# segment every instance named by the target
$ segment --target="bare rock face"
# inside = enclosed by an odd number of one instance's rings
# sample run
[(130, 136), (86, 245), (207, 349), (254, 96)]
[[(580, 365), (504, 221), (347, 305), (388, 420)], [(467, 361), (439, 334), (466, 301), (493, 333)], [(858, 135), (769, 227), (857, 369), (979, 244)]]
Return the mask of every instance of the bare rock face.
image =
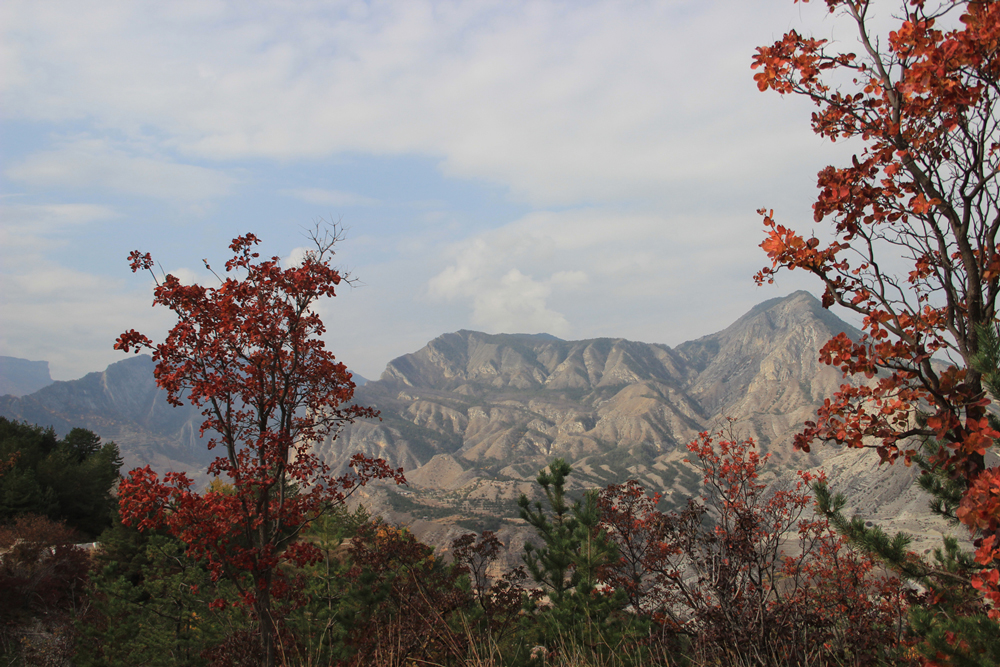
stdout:
[(700, 478), (685, 461), (687, 444), (702, 431), (719, 429), (731, 418), (738, 437), (753, 436), (775, 464), (773, 476), (816, 466), (837, 451), (820, 447), (811, 454), (793, 453), (790, 442), (804, 420), (812, 417), (819, 402), (841, 386), (841, 373), (818, 362), (821, 345), (842, 331), (855, 338), (860, 333), (822, 308), (811, 294), (799, 292), (760, 304), (723, 331), (674, 347), (616, 339), (565, 341), (546, 335), (495, 335), (466, 331), (443, 335), (420, 350), (391, 361), (381, 377), (356, 391), (355, 401), (381, 409), (382, 422), (350, 425), (336, 439), (316, 444), (316, 451), (329, 460), (343, 460), (355, 451), (381, 456), (405, 468), (412, 485), (401, 495), (391, 489), (379, 496), (381, 509), (423, 521), (494, 529), (505, 526), (517, 532), (516, 498), (522, 493), (538, 493), (532, 480), (555, 456), (567, 459), (575, 469), (570, 484), (582, 490), (635, 478), (680, 506), (697, 490)]
[(390, 456), (401, 464), (418, 468), (440, 454), (449, 454), (467, 470), (501, 471), (515, 479), (529, 479), (554, 456), (594, 463), (597, 471), (618, 465), (616, 473), (597, 473), (587, 484), (617, 480), (626, 469), (654, 465), (692, 440), (701, 431), (720, 426), (728, 416), (736, 420), (739, 434), (753, 436), (778, 458), (787, 458), (790, 440), (803, 420), (812, 415), (817, 403), (840, 386), (840, 373), (818, 362), (820, 346), (839, 332), (858, 333), (822, 309), (818, 301), (805, 291), (761, 304), (724, 331), (676, 347), (614, 339), (564, 341), (545, 335), (494, 335), (465, 331), (440, 336), (419, 351), (391, 361), (380, 379), (357, 390), (356, 402), (380, 408), (383, 420), (379, 425), (359, 424), (348, 427), (335, 441), (317, 444), (317, 450), (333, 460), (358, 450)]

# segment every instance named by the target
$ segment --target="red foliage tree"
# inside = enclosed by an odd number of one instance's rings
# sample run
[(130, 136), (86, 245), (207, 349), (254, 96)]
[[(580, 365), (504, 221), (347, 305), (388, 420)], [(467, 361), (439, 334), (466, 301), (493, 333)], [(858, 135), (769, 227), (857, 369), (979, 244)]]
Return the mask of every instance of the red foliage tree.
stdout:
[(898, 579), (873, 577), (873, 561), (847, 550), (825, 520), (813, 518), (808, 510), (812, 500), (806, 485), (814, 478), (802, 472), (798, 481), (786, 489), (770, 487), (758, 478), (769, 457), (757, 455), (753, 440), (739, 440), (720, 432), (718, 439), (705, 432), (689, 446), (703, 475), (703, 493), (680, 512), (663, 513), (656, 509), (658, 495), (648, 496), (636, 481), (610, 486), (601, 493), (602, 526), (618, 548), (619, 560), (604, 571), (605, 582), (628, 593), (633, 611), (654, 621), (663, 642), (678, 634), (687, 634), (704, 661), (740, 664), (791, 664), (801, 662), (876, 664), (899, 640), (900, 621), (904, 614), (903, 590)]
[[(833, 140), (851, 137), (865, 146), (848, 167), (823, 169), (818, 176), (819, 197), (813, 207), (815, 222), (832, 221), (834, 239), (827, 244), (777, 224), (772, 211), (761, 210), (768, 236), (761, 245), (772, 261), (755, 279), (770, 282), (781, 269), (803, 269), (819, 277), (824, 285), (823, 304), (838, 305), (863, 316), (864, 335), (856, 342), (841, 334), (823, 346), (822, 360), (849, 375), (864, 374), (870, 381), (860, 386), (846, 384), (822, 406), (795, 442), (805, 451), (817, 438), (856, 447), (874, 446), (887, 462), (914, 454), (911, 437), (933, 438), (944, 444), (935, 462), (955, 470), (971, 486), (962, 520), (995, 536), (997, 505), (977, 504), (984, 496), (977, 481), (985, 469), (985, 452), (1000, 435), (987, 421), (982, 378), (973, 361), (980, 350), (983, 327), (994, 327), (1000, 283), (1000, 257), (996, 245), (1000, 211), (1000, 3), (990, 0), (907, 0), (900, 3), (896, 28), (883, 37), (872, 33), (873, 4), (867, 0), (825, 0), (831, 13), (839, 13), (856, 28), (860, 55), (791, 31), (771, 46), (759, 48), (753, 62), (759, 89), (809, 97), (818, 107), (811, 118), (815, 133)], [(980, 544), (980, 561), (993, 564), (1000, 554), (989, 539)], [(949, 355), (951, 365), (931, 363), (934, 356)]]
[(637, 480), (629, 480), (622, 484), (608, 486), (599, 497), (602, 527), (617, 547), (618, 559), (600, 573), (602, 580), (616, 590), (621, 590), (626, 593), (630, 610), (638, 615), (651, 616), (660, 614), (665, 601), (663, 593), (678, 570), (673, 564), (682, 553), (681, 546), (665, 539), (665, 516), (656, 508), (662, 495), (657, 493), (647, 495), (644, 487)]
[[(156, 380), (174, 406), (185, 400), (203, 409), (202, 435), (209, 433), (208, 449), (221, 446), (222, 453), (209, 465), (208, 473), (225, 481), (200, 494), (192, 489), (192, 480), (182, 473), (167, 473), (161, 481), (149, 467), (133, 470), (119, 488), (122, 521), (143, 529), (164, 527), (187, 544), (190, 555), (206, 560), (213, 576), (230, 578), (259, 622), (262, 650), (268, 665), (274, 665), (276, 628), (271, 597), (281, 595), (288, 589), (279, 569), (281, 563), (305, 564), (319, 557), (315, 546), (297, 540), (302, 528), (369, 480), (388, 478), (403, 484), (402, 469), (392, 469), (384, 460), (355, 455), (350, 464), (353, 472), (334, 478), (329, 467), (311, 451), (311, 444), (331, 435), (356, 418), (378, 416), (374, 409), (349, 404), (355, 386), (344, 364), (336, 362), (320, 338), (326, 329), (313, 307), (322, 297), (333, 297), (344, 276), (329, 265), (337, 235), (318, 235), (312, 234), (316, 246), (297, 267), (282, 268), (278, 256), (261, 262), (253, 248), (260, 241), (251, 233), (233, 240), (233, 256), (225, 265), (228, 276), (217, 288), (182, 284), (177, 277), (167, 274), (154, 290), (154, 304), (168, 307), (179, 319), (160, 345), (134, 330), (121, 334), (114, 347), (123, 351), (152, 350)], [(129, 257), (133, 271), (153, 269), (152, 257), (135, 251)]]
[(491, 641), (502, 642), (510, 631), (514, 630), (521, 613), (527, 575), (523, 566), (507, 570), (499, 577), (491, 576), (491, 570), (498, 569), (497, 564), (506, 548), (493, 531), (485, 531), (478, 537), (474, 534), (466, 534), (452, 541), (451, 554), (458, 569), (469, 575), (473, 594), (483, 614), (483, 627), (488, 631)]
[(985, 567), (985, 571), (973, 574), (972, 583), (993, 605), (988, 614), (993, 620), (1000, 620), (1000, 571), (997, 566), (1000, 561), (1000, 541), (997, 536), (1000, 532), (1000, 469), (995, 467), (985, 471), (974, 480), (956, 513), (961, 520), (973, 529), (982, 531), (985, 535), (979, 542), (976, 554), (976, 562)]

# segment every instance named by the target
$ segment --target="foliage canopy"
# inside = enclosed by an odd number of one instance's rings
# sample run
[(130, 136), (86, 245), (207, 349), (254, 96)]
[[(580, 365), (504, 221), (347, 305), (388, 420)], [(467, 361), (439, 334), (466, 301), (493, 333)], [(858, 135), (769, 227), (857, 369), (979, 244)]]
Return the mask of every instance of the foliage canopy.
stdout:
[[(790, 31), (772, 45), (758, 48), (752, 64), (759, 89), (805, 96), (817, 105), (811, 121), (815, 133), (831, 140), (852, 139), (864, 146), (847, 167), (827, 167), (818, 174), (819, 197), (813, 207), (815, 223), (828, 223), (831, 241), (805, 236), (777, 222), (773, 211), (761, 210), (767, 232), (762, 246), (773, 263), (757, 274), (757, 282), (772, 281), (781, 270), (803, 269), (822, 279), (824, 306), (837, 304), (863, 317), (864, 335), (857, 342), (842, 333), (824, 345), (821, 359), (850, 375), (865, 375), (869, 382), (845, 384), (819, 408), (816, 420), (807, 422), (795, 445), (806, 450), (815, 439), (878, 449), (883, 460), (911, 459), (917, 451), (916, 439), (932, 438), (943, 444), (932, 463), (949, 468), (967, 489), (956, 514), (978, 535), (976, 559), (992, 569), (975, 580), (986, 595), (1000, 605), (997, 571), (1000, 560), (1000, 467), (987, 468), (985, 455), (1000, 435), (986, 416), (987, 399), (976, 360), (982, 348), (981, 334), (995, 326), (1000, 285), (1000, 255), (996, 242), (1000, 217), (1000, 4), (992, 0), (909, 0), (899, 3), (893, 29), (883, 36), (875, 33), (876, 3), (865, 0), (825, 0), (830, 12), (839, 14), (856, 29), (859, 52)], [(946, 355), (950, 362), (939, 364), (935, 359)]]
[[(346, 367), (327, 350), (322, 337), (326, 329), (314, 307), (321, 298), (333, 297), (344, 276), (330, 265), (337, 233), (320, 235), (318, 228), (312, 237), (316, 247), (298, 265), (283, 268), (279, 257), (261, 260), (253, 248), (260, 242), (252, 233), (232, 240), (232, 258), (225, 263), (226, 277), (217, 288), (186, 284), (169, 274), (154, 289), (154, 304), (169, 308), (178, 321), (159, 345), (134, 330), (123, 333), (116, 342), (117, 350), (152, 350), (157, 384), (167, 392), (167, 401), (177, 406), (185, 400), (203, 409), (202, 435), (209, 434), (208, 449), (221, 446), (222, 452), (207, 469), (231, 487), (196, 492), (185, 473), (168, 473), (162, 480), (148, 467), (131, 471), (120, 490), (122, 522), (145, 529), (163, 527), (186, 544), (190, 555), (206, 561), (213, 576), (230, 579), (258, 621), (266, 665), (275, 665), (276, 620), (271, 598), (289, 594), (280, 566), (284, 562), (301, 566), (319, 559), (318, 549), (298, 537), (307, 525), (370, 480), (388, 478), (403, 483), (402, 469), (393, 469), (383, 460), (357, 455), (351, 460), (351, 472), (338, 477), (311, 450), (312, 443), (334, 435), (341, 426), (357, 418), (378, 416), (375, 410), (350, 403), (355, 386)], [(152, 256), (133, 251), (129, 258), (133, 271), (153, 270)]]

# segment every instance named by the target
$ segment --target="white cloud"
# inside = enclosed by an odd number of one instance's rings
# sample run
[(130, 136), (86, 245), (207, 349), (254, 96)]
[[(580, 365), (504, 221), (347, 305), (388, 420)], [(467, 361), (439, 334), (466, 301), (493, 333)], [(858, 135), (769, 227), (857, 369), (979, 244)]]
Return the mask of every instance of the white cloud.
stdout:
[[(615, 210), (591, 208), (553, 213), (536, 213), (453, 244), (447, 251), (447, 264), (426, 283), (431, 302), (464, 304), (473, 323), (494, 332), (541, 331), (575, 338), (595, 336), (635, 336), (658, 342), (677, 342), (712, 332), (711, 323), (726, 324), (746, 307), (769, 297), (755, 293), (750, 276), (766, 262), (762, 252), (755, 252), (759, 234), (752, 218), (695, 216), (678, 218), (659, 214), (623, 213)], [(743, 286), (719, 292), (715, 286), (721, 284)], [(735, 312), (724, 307), (727, 301), (735, 301)], [(688, 317), (677, 319), (677, 312), (684, 312)]]
[(129, 292), (123, 282), (89, 271), (70, 268), (58, 262), (56, 249), (73, 251), (73, 240), (85, 234), (100, 234), (101, 224), (121, 218), (121, 214), (111, 207), (79, 203), (38, 205), (28, 204), (3, 204), (0, 210), (0, 355), (49, 361), (53, 377), (60, 380), (73, 379), (122, 359), (122, 353), (113, 350), (114, 339), (126, 329), (135, 328), (150, 333), (165, 331), (165, 315), (161, 309), (151, 310), (152, 294), (151, 281), (140, 281), (142, 289)]
[(150, 336), (162, 338), (170, 322), (169, 312), (162, 308), (151, 309), (152, 291), (126, 291), (121, 282), (84, 272), (72, 270), (41, 259), (31, 269), (15, 275), (0, 274), (0, 309), (3, 313), (3, 325), (0, 329), (0, 349), (4, 355), (37, 360), (49, 360), (54, 379), (63, 380), (76, 378), (124, 358), (123, 353), (113, 350), (114, 340), (124, 331), (135, 328)]
[(218, 284), (219, 280), (209, 272), (204, 269), (198, 270), (185, 267), (176, 267), (166, 272), (176, 277), (182, 284), (189, 285), (199, 284), (207, 287), (211, 287)]
[[(6, 117), (57, 122), (85, 119), (96, 128), (113, 127), (132, 136), (154, 137), (170, 149), (214, 160), (261, 157), (285, 160), (350, 152), (439, 156), (446, 174), (508, 185), (519, 198), (541, 205), (668, 197), (663, 185), (753, 183), (794, 169), (812, 149), (806, 124), (786, 122), (805, 107), (778, 105), (755, 89), (748, 64), (754, 46), (767, 42), (797, 17), (807, 24), (825, 16), (825, 7), (749, 3), (736, 0), (676, 0), (672, 2), (457, 2), (287, 3), (93, 3), (8, 0), (0, 11), (0, 65), (7, 74), (0, 85)], [(160, 195), (186, 190), (193, 199), (226, 189), (226, 178), (131, 156), (132, 160), (89, 157), (63, 169), (53, 154), (20, 166), (23, 178), (62, 183), (85, 166), (96, 170), (105, 185)], [(145, 172), (162, 171), (168, 182), (189, 181), (194, 188), (134, 184), (124, 163)]]
[(431, 290), (439, 295), (447, 297), (466, 297), (471, 300), (472, 308), (471, 321), (475, 325), (491, 332), (524, 332), (528, 333), (545, 332), (561, 335), (571, 330), (564, 315), (548, 307), (547, 301), (552, 292), (553, 283), (557, 282), (555, 276), (542, 282), (520, 272), (517, 268), (513, 268), (495, 280), (484, 274), (473, 277), (468, 281), (448, 280), (448, 275), (431, 281)]
[(35, 153), (5, 171), (5, 175), (14, 181), (34, 186), (82, 189), (87, 188), (104, 188), (116, 192), (182, 202), (198, 202), (227, 194), (235, 183), (235, 179), (221, 172), (196, 165), (181, 164), (160, 158), (138, 155), (115, 146), (102, 139), (79, 139), (68, 142), (54, 150)]
[(288, 268), (299, 266), (303, 263), (307, 254), (316, 249), (303, 246), (298, 246), (300, 247), (293, 248), (282, 261), (282, 265), (287, 269)]
[[(468, 0), (230, 2), (195, 0), (161, 3), (6, 0), (0, 4), (0, 116), (39, 134), (20, 143), (32, 150), (4, 168), (14, 182), (54, 190), (52, 200), (69, 200), (58, 188), (82, 188), (116, 207), (18, 207), (19, 228), (2, 214), (4, 351), (96, 371), (106, 362), (108, 340), (124, 326), (145, 330), (148, 307), (150, 294), (130, 295), (117, 281), (88, 275), (90, 258), (74, 258), (80, 271), (60, 268), (46, 252), (72, 225), (93, 224), (130, 207), (108, 193), (139, 195), (196, 206), (236, 190), (236, 168), (276, 186), (253, 193), (247, 205), (189, 227), (167, 216), (127, 231), (147, 246), (184, 255), (177, 261), (192, 263), (246, 222), (288, 234), (292, 201), (274, 201), (275, 192), (321, 206), (373, 206), (379, 203), (349, 190), (381, 192), (397, 174), (362, 173), (342, 190), (308, 187), (333, 182), (318, 172), (334, 155), (431, 157), (449, 177), (488, 180), (538, 208), (564, 206), (570, 210), (532, 213), (507, 224), (464, 191), (426, 193), (427, 209), (413, 214), (436, 223), (398, 230), (369, 211), (364, 263), (357, 272), (369, 286), (343, 292), (330, 308), (331, 347), (375, 376), (389, 355), (415, 349), (440, 332), (468, 326), (511, 331), (545, 330), (566, 337), (618, 335), (659, 342), (677, 342), (714, 331), (757, 302), (778, 294), (754, 289), (749, 276), (763, 264), (755, 207), (773, 204), (782, 218), (810, 219), (808, 209), (787, 192), (811, 192), (810, 174), (826, 162), (808, 128), (809, 104), (757, 93), (749, 66), (754, 47), (827, 13), (824, 3), (751, 3), (735, 0), (602, 1)], [(442, 250), (441, 238), (498, 224), (502, 227), (472, 235)], [(296, 182), (265, 180), (275, 164), (300, 177)], [(16, 236), (28, 251), (11, 260)], [(41, 148), (43, 132), (55, 132), (55, 143)], [(300, 247), (285, 255), (286, 265), (302, 257)], [(785, 277), (781, 294), (800, 286)]]
[(119, 217), (119, 213), (111, 207), (99, 205), (77, 203), (37, 205), (31, 204), (0, 204), (0, 255), (8, 272), (15, 266), (29, 266), (49, 249), (69, 243), (67, 233), (88, 224)]
[(3, 222), (1, 229), (5, 230), (30, 231), (36, 234), (52, 233), (101, 220), (113, 219), (119, 215), (112, 207), (102, 205), (75, 203), (73, 204), (8, 204), (0, 205), (0, 218)]

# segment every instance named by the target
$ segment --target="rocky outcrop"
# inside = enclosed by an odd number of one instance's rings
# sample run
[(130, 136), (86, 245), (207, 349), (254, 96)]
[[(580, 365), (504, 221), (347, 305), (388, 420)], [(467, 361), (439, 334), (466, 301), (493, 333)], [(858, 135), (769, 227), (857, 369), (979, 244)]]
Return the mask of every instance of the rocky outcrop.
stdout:
[(0, 356), (0, 396), (10, 395), (16, 397), (22, 396), (33, 393), (53, 383), (51, 378), (47, 361), (31, 361), (14, 357)]

